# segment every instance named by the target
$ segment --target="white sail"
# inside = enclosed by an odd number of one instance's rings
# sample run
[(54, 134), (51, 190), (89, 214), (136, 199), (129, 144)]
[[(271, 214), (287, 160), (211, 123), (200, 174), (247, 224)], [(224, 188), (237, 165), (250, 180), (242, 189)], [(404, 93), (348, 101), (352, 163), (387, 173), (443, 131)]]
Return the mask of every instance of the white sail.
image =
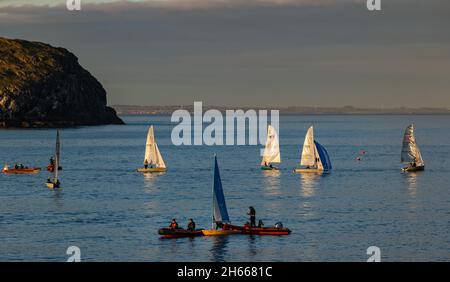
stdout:
[(162, 157), (154, 138), (153, 126), (150, 126), (147, 137), (145, 154), (144, 159), (144, 164), (148, 163), (149, 165), (153, 165), (159, 168), (166, 168), (165, 164)]
[(273, 163), (280, 163), (281, 161), (280, 151), (279, 144), (279, 140), (278, 135), (275, 129), (270, 125), (268, 127), (267, 139), (265, 148), (262, 159), (261, 164), (262, 165)]
[(311, 126), (308, 130), (305, 139), (302, 152), (300, 165), (303, 166), (316, 166), (316, 162), (317, 158), (318, 160), (316, 147), (314, 143), (314, 137), (313, 126)]
[(155, 142), (156, 159), (156, 163), (155, 161), (156, 167), (161, 168), (166, 168), (166, 166), (163, 159), (158, 147), (156, 143)]
[(406, 163), (416, 163), (417, 166), (420, 166), (424, 164), (419, 148), (416, 142), (416, 139), (414, 133), (414, 125), (412, 124), (406, 128), (404, 135), (401, 156), (401, 162)]

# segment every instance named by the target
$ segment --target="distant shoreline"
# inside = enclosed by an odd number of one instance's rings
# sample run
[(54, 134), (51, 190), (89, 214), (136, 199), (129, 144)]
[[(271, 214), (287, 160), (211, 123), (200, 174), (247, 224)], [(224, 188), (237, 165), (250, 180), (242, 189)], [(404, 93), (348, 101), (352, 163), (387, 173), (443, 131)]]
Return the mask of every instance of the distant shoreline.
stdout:
[[(388, 108), (384, 109), (376, 108), (359, 108), (350, 106), (342, 107), (288, 107), (272, 108), (256, 107), (252, 108), (248, 107), (239, 107), (207, 106), (203, 106), (203, 113), (210, 109), (215, 109), (224, 113), (227, 110), (241, 110), (246, 111), (250, 109), (257, 110), (279, 110), (281, 115), (285, 116), (292, 115), (450, 115), (450, 109), (444, 108)], [(112, 105), (111, 107), (115, 109), (118, 115), (149, 115), (170, 116), (175, 111), (181, 109), (187, 110), (188, 112), (193, 113), (193, 106), (144, 106), (122, 105)]]

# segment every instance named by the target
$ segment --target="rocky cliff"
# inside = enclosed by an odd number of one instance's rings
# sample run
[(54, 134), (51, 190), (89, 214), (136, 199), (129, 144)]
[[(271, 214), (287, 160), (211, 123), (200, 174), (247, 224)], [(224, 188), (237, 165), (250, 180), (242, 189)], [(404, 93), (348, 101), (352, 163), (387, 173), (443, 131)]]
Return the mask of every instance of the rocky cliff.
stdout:
[(102, 86), (88, 71), (81, 67), (76, 56), (65, 49), (53, 47), (43, 43), (6, 39), (0, 37), (0, 127), (63, 127), (85, 125), (118, 124), (124, 124), (112, 108), (107, 107), (106, 92)]

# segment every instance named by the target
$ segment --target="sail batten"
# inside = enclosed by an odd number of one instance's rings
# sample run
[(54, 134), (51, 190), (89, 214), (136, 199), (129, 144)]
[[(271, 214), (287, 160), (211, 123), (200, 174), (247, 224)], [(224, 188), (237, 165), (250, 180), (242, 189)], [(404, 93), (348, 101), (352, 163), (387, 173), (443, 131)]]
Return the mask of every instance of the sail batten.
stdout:
[(417, 144), (414, 132), (414, 125), (412, 124), (406, 128), (403, 138), (402, 150), (401, 155), (401, 162), (404, 163), (415, 163), (420, 166), (424, 164), (421, 154), (420, 150)]
[(223, 191), (218, 164), (216, 156), (215, 158), (214, 171), (213, 194), (213, 224), (218, 223), (230, 223), (230, 221), (225, 200), (225, 197)]
[(279, 144), (279, 138), (277, 133), (275, 129), (270, 125), (268, 125), (267, 139), (266, 144), (261, 163), (261, 165), (264, 165), (272, 163), (281, 163), (281, 158)]

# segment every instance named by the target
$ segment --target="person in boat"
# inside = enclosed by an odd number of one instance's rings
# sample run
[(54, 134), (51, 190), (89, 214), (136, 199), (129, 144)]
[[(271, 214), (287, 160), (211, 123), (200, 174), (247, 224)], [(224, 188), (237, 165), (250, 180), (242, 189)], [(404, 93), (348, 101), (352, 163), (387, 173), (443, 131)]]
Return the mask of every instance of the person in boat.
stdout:
[(148, 159), (145, 159), (144, 164), (144, 168), (147, 169), (149, 164), (147, 160)]
[(178, 229), (178, 224), (175, 218), (173, 220), (172, 218), (171, 224), (170, 222), (169, 228), (176, 229)]
[(192, 218), (190, 218), (187, 226), (187, 230), (190, 231), (195, 231), (196, 225)]
[(250, 227), (256, 227), (256, 210), (251, 206), (250, 205), (248, 214), (250, 217)]
[(262, 228), (264, 225), (263, 221), (261, 220), (259, 220), (258, 223), (258, 228)]
[(54, 166), (54, 159), (52, 155), (49, 160), (49, 162), (50, 166)]
[(273, 166), (271, 163), (269, 166), (272, 170)]
[(19, 169), (19, 167), (17, 163), (14, 165), (14, 169)]
[(52, 183), (50, 177), (47, 178), (47, 183)]
[(264, 162), (264, 166), (267, 167), (268, 166), (267, 162)]

